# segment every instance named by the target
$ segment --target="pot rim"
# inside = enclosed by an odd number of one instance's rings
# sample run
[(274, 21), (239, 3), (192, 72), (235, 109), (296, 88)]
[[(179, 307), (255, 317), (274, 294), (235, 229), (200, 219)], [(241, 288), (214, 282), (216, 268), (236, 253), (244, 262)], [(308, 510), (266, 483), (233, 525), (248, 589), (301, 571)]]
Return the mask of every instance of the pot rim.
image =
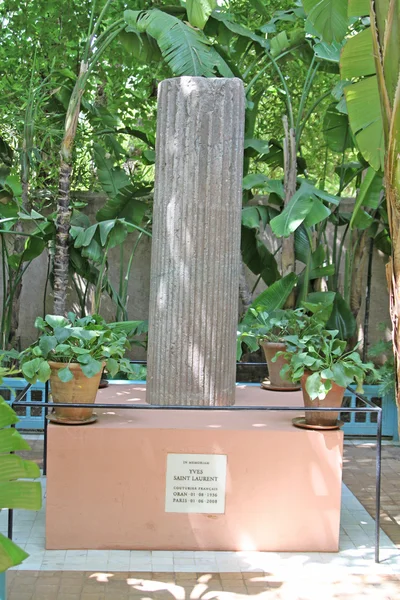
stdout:
[[(47, 361), (50, 367), (51, 368), (55, 369), (59, 369), (67, 367), (71, 370), (81, 370), (81, 366), (80, 363), (76, 362), (69, 362), (71, 363), (65, 362), (51, 361)], [(104, 369), (106, 362), (107, 361), (101, 361)]]
[(271, 347), (277, 347), (286, 348), (286, 343), (282, 341), (283, 342), (274, 342), (266, 340), (261, 339), (260, 341), (259, 339), (259, 345), (267, 345)]

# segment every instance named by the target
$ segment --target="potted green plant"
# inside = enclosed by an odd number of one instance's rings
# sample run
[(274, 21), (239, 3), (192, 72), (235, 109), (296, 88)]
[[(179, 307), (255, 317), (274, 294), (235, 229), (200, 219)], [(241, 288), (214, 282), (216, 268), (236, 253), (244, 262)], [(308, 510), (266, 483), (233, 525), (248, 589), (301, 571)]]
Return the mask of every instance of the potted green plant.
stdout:
[[(52, 315), (48, 315), (44, 318), (38, 317), (34, 324), (41, 332), (37, 341), (20, 353), (20, 367), (25, 378), (30, 383), (50, 381), (52, 397), (55, 403), (94, 403), (104, 366), (112, 377), (118, 372), (133, 373), (129, 360), (123, 356), (129, 346), (128, 333), (130, 326), (129, 322), (108, 324), (101, 316), (95, 315), (79, 318), (75, 314), (70, 312), (67, 317)], [(96, 419), (92, 408), (73, 408), (55, 407), (54, 412), (49, 418), (54, 422), (68, 424), (82, 424), (92, 422)]]
[(308, 317), (303, 308), (293, 309), (279, 309), (268, 312), (261, 309), (249, 308), (249, 316), (246, 321), (239, 325), (238, 340), (239, 346), (243, 341), (251, 351), (256, 351), (259, 345), (263, 350), (268, 367), (268, 382), (262, 384), (265, 388), (270, 389), (291, 391), (300, 389), (299, 383), (291, 381), (286, 355), (285, 357), (286, 346), (285, 337), (293, 335), (299, 335), (304, 328), (308, 328), (314, 317)]
[[(356, 349), (348, 351), (346, 341), (338, 339), (338, 331), (315, 327), (303, 331), (298, 335), (285, 336), (286, 351), (281, 353), (286, 358), (288, 365), (283, 371), (295, 382), (301, 382), (305, 407), (336, 407), (340, 408), (346, 387), (352, 384), (357, 384), (357, 391), (362, 392), (362, 383), (367, 374), (374, 371), (374, 365), (370, 363), (363, 363)], [(338, 413), (325, 411), (306, 411), (305, 419), (295, 419), (293, 424), (314, 428), (332, 428), (337, 427)]]

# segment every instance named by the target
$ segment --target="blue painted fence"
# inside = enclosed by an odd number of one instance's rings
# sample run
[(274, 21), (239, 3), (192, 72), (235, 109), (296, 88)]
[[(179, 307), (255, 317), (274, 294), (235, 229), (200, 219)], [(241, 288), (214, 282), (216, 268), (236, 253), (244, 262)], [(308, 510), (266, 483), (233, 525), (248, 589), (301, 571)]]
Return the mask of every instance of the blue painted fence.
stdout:
[[(383, 409), (382, 430), (382, 435), (392, 437), (394, 441), (399, 441), (397, 419), (397, 409), (395, 399), (389, 395), (381, 397), (379, 393), (379, 385), (363, 385), (364, 390), (363, 395)], [(352, 436), (375, 436), (377, 428), (376, 421), (377, 417), (376, 413), (341, 413), (340, 418), (344, 423), (343, 430), (345, 434)], [(344, 397), (343, 406), (354, 407), (361, 407), (365, 405), (352, 394), (347, 390)]]
[[(44, 408), (36, 407), (14, 407), (20, 420), (16, 427), (20, 429), (44, 429)], [(15, 400), (16, 396), (26, 387), (27, 383), (25, 379), (21, 378), (16, 378), (4, 377), (0, 389), (0, 394), (6, 401), (10, 403)], [(32, 401), (45, 402), (45, 384), (39, 382), (32, 385), (28, 391), (25, 398), (27, 402)]]
[(4, 572), (2, 573), (0, 573), (0, 600), (6, 600), (6, 573)]

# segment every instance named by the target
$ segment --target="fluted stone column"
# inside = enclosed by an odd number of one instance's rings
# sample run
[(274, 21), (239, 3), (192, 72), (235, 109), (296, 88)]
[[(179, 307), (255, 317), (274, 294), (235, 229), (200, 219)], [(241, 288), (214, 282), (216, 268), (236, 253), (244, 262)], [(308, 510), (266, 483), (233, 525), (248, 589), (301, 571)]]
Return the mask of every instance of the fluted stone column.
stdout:
[(151, 404), (174, 405), (230, 405), (234, 403), (236, 358), (236, 334), (238, 314), (238, 289), (240, 270), (240, 239), (244, 117), (244, 89), (240, 79), (182, 77), (163, 81), (159, 86), (156, 151), (156, 170), (153, 227), (148, 351), (147, 400)]

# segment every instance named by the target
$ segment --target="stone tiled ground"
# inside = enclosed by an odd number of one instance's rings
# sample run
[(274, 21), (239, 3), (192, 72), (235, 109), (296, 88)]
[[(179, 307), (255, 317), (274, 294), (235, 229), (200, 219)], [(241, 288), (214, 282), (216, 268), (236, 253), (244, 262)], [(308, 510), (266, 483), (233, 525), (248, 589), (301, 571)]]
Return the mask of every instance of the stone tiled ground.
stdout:
[(301, 571), (279, 578), (267, 573), (223, 573), (219, 574), (179, 573), (117, 573), (16, 571), (9, 574), (8, 585), (8, 600), (194, 600), (239, 600), (244, 597), (251, 597), (263, 600), (397, 600), (400, 596), (400, 578), (395, 576), (373, 575), (349, 575), (338, 577), (320, 577), (316, 571), (314, 576), (303, 577)]
[[(374, 443), (368, 443), (354, 442), (350, 445), (346, 443), (344, 454), (343, 481), (349, 488), (373, 518), (375, 518), (375, 461), (376, 453)], [(381, 503), (381, 528), (400, 549), (400, 445), (383, 444), (382, 449), (382, 480)]]

